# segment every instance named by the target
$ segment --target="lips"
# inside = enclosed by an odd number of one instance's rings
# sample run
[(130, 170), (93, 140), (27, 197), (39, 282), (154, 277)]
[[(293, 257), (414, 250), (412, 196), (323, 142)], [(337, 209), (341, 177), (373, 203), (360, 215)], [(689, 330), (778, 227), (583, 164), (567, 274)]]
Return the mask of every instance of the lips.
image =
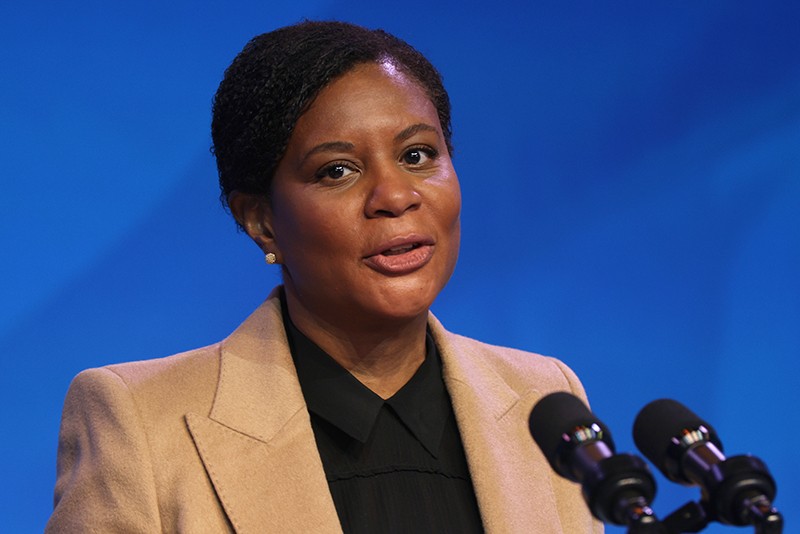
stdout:
[(382, 243), (376, 247), (364, 258), (364, 262), (373, 269), (383, 274), (390, 275), (399, 275), (411, 273), (421, 268), (429, 262), (433, 255), (434, 245), (433, 239), (427, 236), (411, 235), (407, 236), (394, 238)]
[(409, 244), (397, 247), (393, 247), (382, 252), (383, 255), (388, 256), (403, 254), (421, 246), (419, 243), (412, 243), (414, 244)]

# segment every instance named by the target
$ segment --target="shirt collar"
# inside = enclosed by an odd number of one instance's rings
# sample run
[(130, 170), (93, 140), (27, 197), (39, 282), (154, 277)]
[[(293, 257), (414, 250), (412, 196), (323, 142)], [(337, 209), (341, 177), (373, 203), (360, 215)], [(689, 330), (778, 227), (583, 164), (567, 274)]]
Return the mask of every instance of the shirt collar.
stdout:
[(443, 381), (440, 356), (429, 331), (426, 336), (426, 358), (420, 367), (408, 382), (393, 396), (384, 402), (392, 407), (403, 422), (415, 436), (432, 455), (436, 456), (441, 442), (447, 419), (452, 410), (450, 400)]
[(426, 336), (426, 356), (424, 362), (408, 382), (393, 396), (385, 401), (365, 386), (299, 330), (292, 322), (286, 310), (285, 301), (282, 297), (283, 317), (288, 340), (300, 383), (309, 411), (321, 417), (361, 443), (366, 443), (375, 425), (379, 413), (384, 404), (392, 408), (403, 423), (433, 456), (437, 454), (447, 418), (451, 410), (450, 401), (442, 378), (440, 356), (429, 331)]

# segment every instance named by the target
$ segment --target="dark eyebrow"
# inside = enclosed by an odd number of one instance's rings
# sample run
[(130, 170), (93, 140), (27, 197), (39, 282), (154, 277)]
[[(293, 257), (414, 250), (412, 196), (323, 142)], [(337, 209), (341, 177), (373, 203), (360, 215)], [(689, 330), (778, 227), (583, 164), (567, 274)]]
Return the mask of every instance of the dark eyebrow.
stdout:
[(355, 146), (351, 143), (342, 141), (333, 141), (319, 144), (310, 150), (303, 158), (303, 162), (313, 155), (322, 152), (330, 151), (341, 152), (348, 152), (353, 150)]
[(433, 132), (438, 134), (439, 130), (431, 125), (423, 123), (419, 123), (408, 127), (403, 130), (396, 135), (394, 139), (397, 143), (398, 142), (404, 141), (416, 134), (424, 131)]
[[(331, 151), (338, 152), (351, 152), (356, 147), (353, 143), (342, 141), (331, 141), (317, 145), (304, 155), (303, 162), (314, 155), (323, 152)], [(404, 141), (418, 133), (424, 131), (437, 133), (438, 135), (439, 130), (433, 126), (425, 123), (417, 123), (406, 128), (397, 134), (394, 138), (395, 142), (400, 142)]]

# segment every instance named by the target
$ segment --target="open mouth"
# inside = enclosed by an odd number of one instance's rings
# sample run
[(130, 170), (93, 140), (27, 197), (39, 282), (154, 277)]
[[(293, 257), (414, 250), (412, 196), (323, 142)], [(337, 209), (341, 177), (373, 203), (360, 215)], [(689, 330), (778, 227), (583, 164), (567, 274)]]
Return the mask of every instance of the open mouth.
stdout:
[(395, 240), (395, 243), (386, 243), (372, 254), (365, 257), (364, 260), (368, 266), (377, 271), (389, 275), (399, 275), (411, 273), (425, 266), (432, 258), (434, 247), (433, 239), (414, 237), (410, 239)]
[(386, 256), (390, 256), (404, 254), (420, 247), (422, 243), (413, 243), (409, 244), (393, 247), (386, 250), (379, 254)]

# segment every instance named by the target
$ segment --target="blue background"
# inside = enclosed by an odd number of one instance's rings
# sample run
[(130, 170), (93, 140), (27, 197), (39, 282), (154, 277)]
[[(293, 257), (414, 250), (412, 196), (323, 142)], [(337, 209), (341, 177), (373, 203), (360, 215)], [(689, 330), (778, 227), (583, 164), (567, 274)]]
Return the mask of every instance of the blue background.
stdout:
[[(796, 381), (800, 351), (800, 62), (800, 2), (437, 2), (411, 4), (325, 1), (287, 2), (5, 2), (0, 29), (0, 173), (3, 189), (0, 213), (0, 309), (3, 529), (8, 532), (40, 532), (51, 509), (60, 408), (71, 377), (86, 367), (166, 355), (222, 339), (260, 302), (279, 279), (247, 237), (239, 233), (217, 202), (216, 170), (209, 152), (210, 101), (225, 67), (251, 36), (307, 17), (342, 19), (395, 32), (424, 52), (442, 71), (454, 106), (455, 162), (463, 187), (463, 246), (456, 274), (433, 309), (451, 330), (490, 342), (556, 355), (569, 363), (583, 379), (597, 414), (612, 427), (620, 451), (634, 451), (629, 429), (639, 408), (657, 397), (676, 397), (716, 426), (729, 454), (752, 452), (766, 461), (780, 485), (777, 501), (793, 531), (800, 525), (800, 468), (794, 453), (800, 438)], [(655, 510), (663, 516), (699, 493), (660, 481)]]

